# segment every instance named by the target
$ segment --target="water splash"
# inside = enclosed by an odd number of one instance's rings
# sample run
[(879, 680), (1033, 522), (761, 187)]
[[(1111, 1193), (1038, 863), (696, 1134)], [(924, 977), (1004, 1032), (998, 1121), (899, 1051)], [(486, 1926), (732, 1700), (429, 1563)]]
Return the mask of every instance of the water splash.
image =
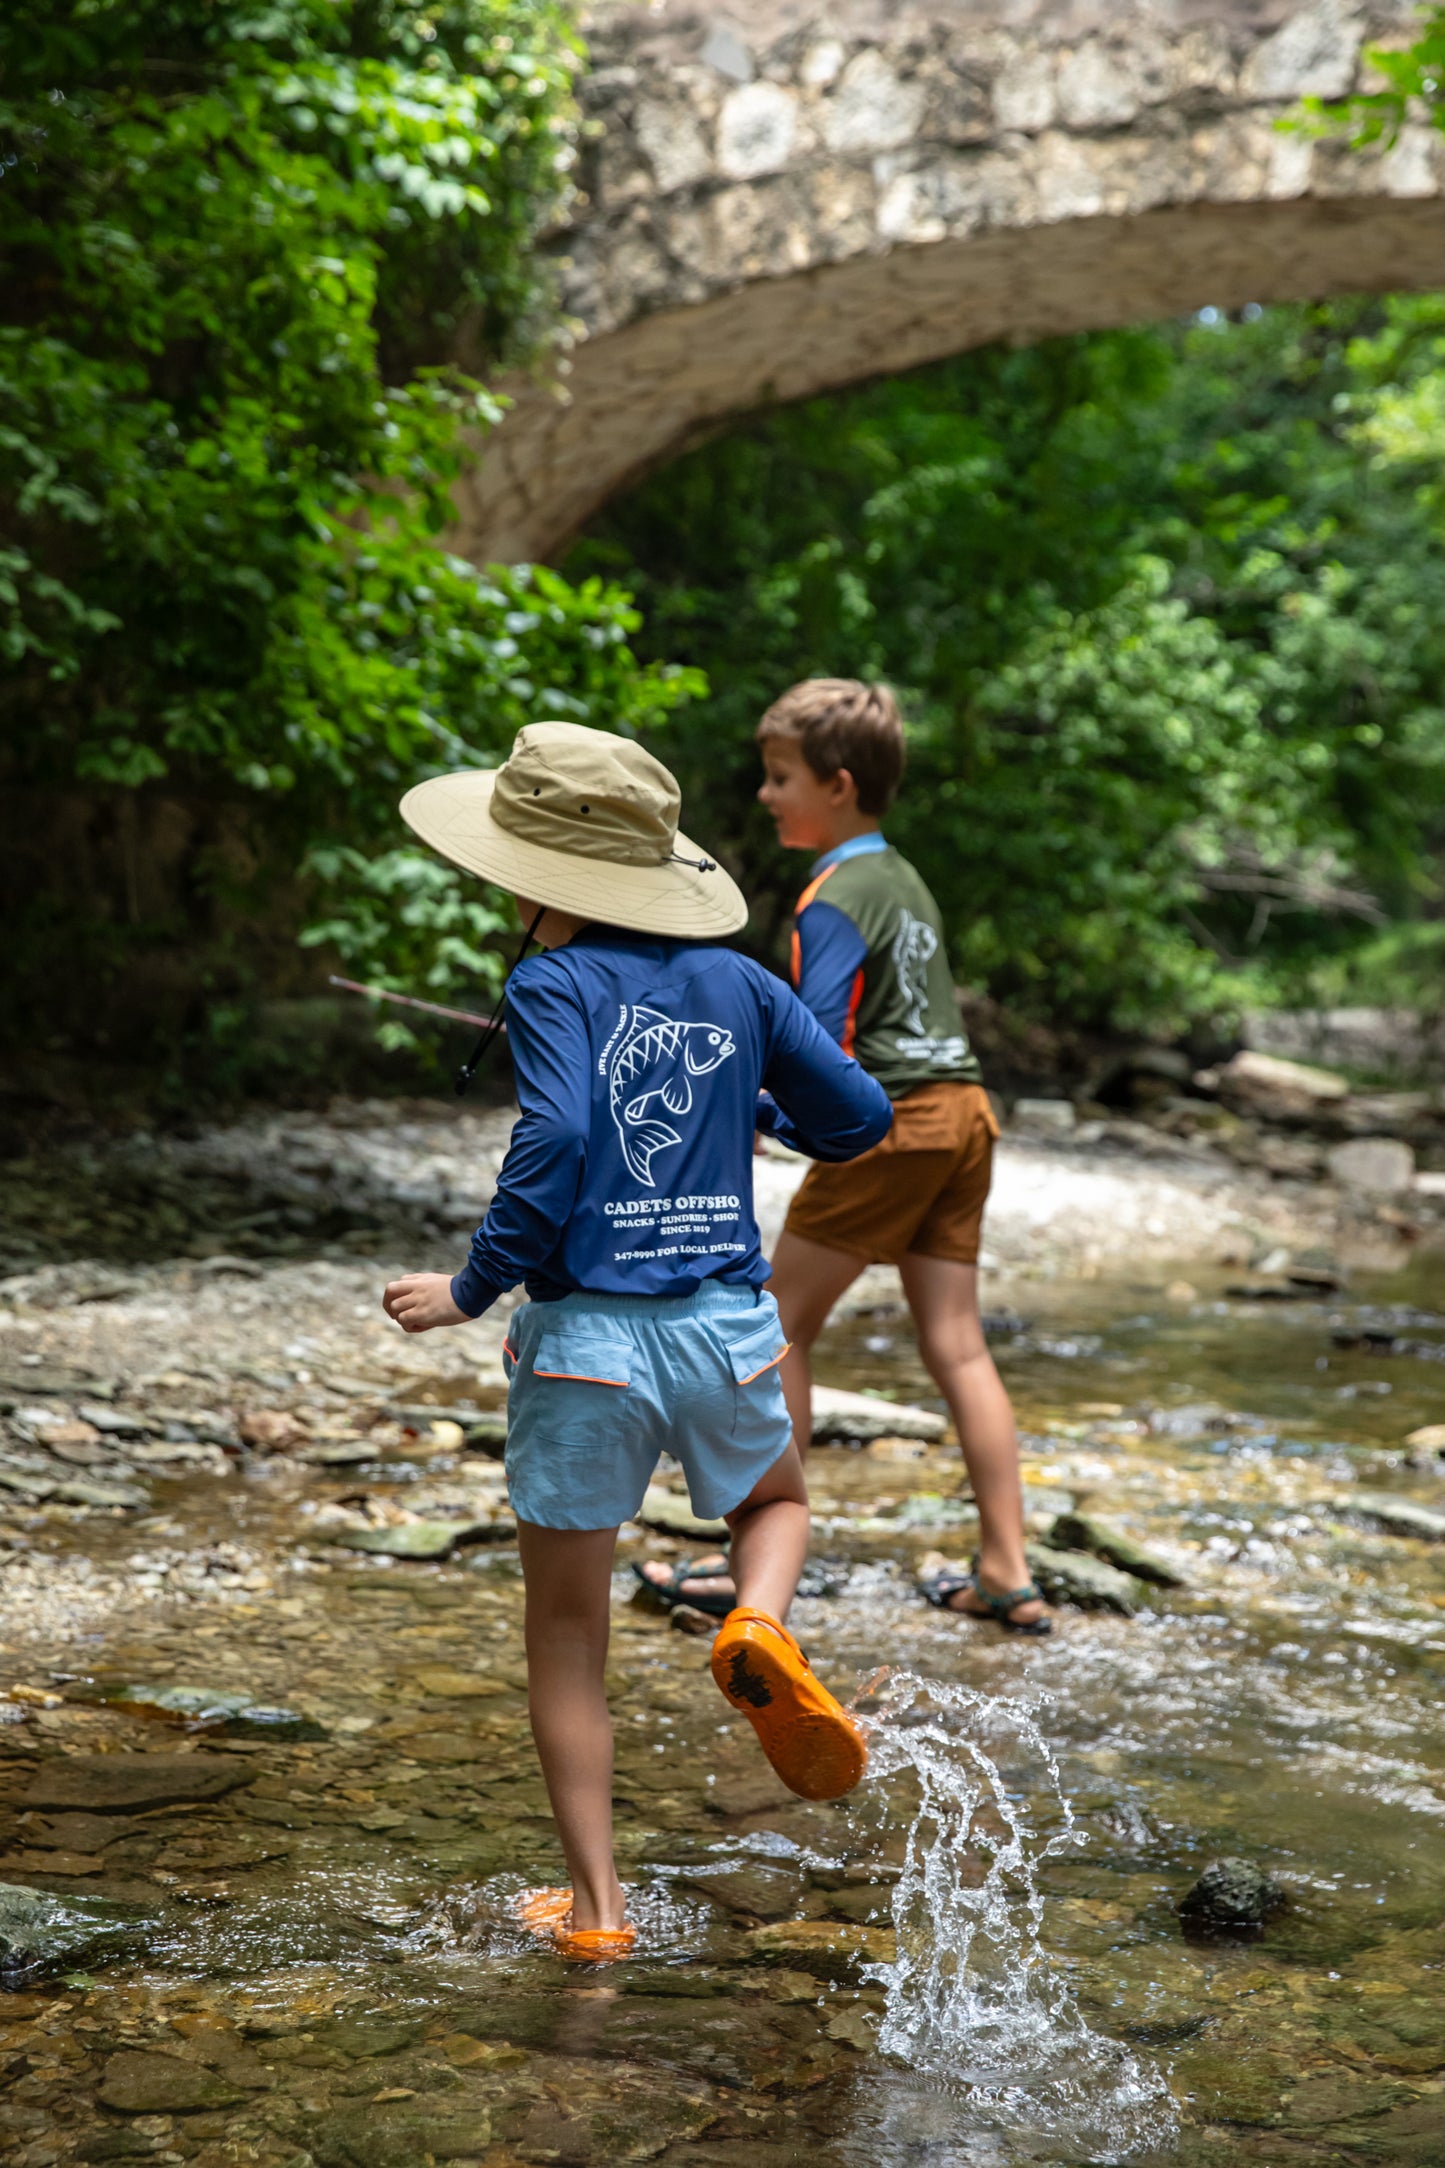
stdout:
[[(1162, 2073), (1088, 2025), (1041, 1942), (1045, 1900), (1038, 1876), (1047, 1859), (1082, 1842), (1051, 1749), (1025, 1703), (889, 1669), (874, 1676), (855, 1704), (870, 1726), (870, 1777), (894, 1808), (901, 1787), (916, 1793), (903, 1868), (893, 1899), (897, 1962), (873, 1969), (887, 1996), (878, 2047), (949, 2092), (966, 2097), (977, 2119), (1033, 2148), (1039, 2143), (1113, 2162), (1172, 2144), (1178, 2124)], [(989, 1740), (1011, 1768), (1007, 1779), (983, 1741)]]

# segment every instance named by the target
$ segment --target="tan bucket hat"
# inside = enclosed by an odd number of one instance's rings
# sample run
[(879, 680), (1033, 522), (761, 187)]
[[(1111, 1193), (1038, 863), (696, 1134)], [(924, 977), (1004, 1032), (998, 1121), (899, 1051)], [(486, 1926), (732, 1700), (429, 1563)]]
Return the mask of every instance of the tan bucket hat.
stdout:
[(743, 927), (748, 905), (730, 875), (676, 829), (681, 793), (672, 774), (639, 744), (611, 733), (561, 721), (541, 721), (522, 728), (505, 763), (497, 770), (466, 770), (433, 778), (410, 789), (401, 801), (401, 815), (416, 834), (449, 861), (536, 903), (632, 930), (681, 937), (720, 937)]

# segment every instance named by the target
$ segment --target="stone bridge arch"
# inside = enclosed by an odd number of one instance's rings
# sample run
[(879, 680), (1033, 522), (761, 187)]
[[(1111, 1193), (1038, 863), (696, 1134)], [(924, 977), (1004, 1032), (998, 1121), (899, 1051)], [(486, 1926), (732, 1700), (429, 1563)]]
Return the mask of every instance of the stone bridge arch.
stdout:
[(552, 556), (612, 494), (731, 418), (979, 346), (1159, 318), (1198, 307), (1445, 286), (1445, 139), (1422, 118), (1387, 152), (1364, 156), (1275, 127), (1303, 93), (1336, 97), (1367, 80), (1366, 45), (1407, 41), (1417, 11), (1403, 0), (904, 0), (721, 0), (725, 14), (671, 0), (641, 6), (604, 0), (587, 26), (593, 66), (581, 89), (589, 129), (570, 226), (558, 239), (564, 305), (578, 327), (557, 391), (529, 385), (460, 488), (457, 546), (478, 560)]

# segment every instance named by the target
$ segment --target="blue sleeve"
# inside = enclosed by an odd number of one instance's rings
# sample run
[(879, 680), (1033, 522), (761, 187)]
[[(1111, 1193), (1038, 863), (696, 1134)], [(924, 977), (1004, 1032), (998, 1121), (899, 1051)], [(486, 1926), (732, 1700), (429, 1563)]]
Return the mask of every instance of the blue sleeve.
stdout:
[(838, 907), (820, 898), (807, 906), (796, 919), (798, 996), (831, 1038), (842, 1045), (854, 1006), (854, 988), (867, 954), (867, 945), (856, 923)]
[(777, 980), (770, 980), (771, 1033), (756, 1126), (793, 1150), (824, 1161), (847, 1161), (874, 1147), (886, 1135), (893, 1121), (893, 1107), (882, 1087), (832, 1040), (802, 1002)]
[(561, 1229), (572, 1214), (584, 1164), (590, 1121), (588, 1094), (590, 1044), (582, 1011), (557, 973), (524, 977), (515, 973), (507, 997), (508, 1035), (520, 1112), (486, 1217), (474, 1236), (467, 1263), (451, 1282), (452, 1298), (468, 1317), (478, 1317), (504, 1292), (517, 1285), (554, 1253)]

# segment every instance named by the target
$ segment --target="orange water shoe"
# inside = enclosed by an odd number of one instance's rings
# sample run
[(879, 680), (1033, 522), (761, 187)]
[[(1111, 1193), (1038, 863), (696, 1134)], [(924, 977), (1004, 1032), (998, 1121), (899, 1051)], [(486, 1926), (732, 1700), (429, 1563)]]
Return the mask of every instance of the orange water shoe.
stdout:
[(515, 1911), (522, 1924), (542, 1939), (551, 1941), (564, 1959), (571, 1962), (613, 1962), (631, 1953), (636, 1941), (636, 1929), (628, 1923), (617, 1929), (576, 1929), (571, 1926), (573, 1899), (572, 1890), (551, 1888), (525, 1892), (516, 1900)]
[(715, 1640), (711, 1660), (712, 1676), (725, 1698), (751, 1722), (767, 1758), (785, 1785), (798, 1796), (815, 1801), (845, 1796), (859, 1783), (867, 1764), (867, 1748), (861, 1729), (813, 1674), (798, 1643), (780, 1622), (761, 1610), (745, 1607), (732, 1610)]

